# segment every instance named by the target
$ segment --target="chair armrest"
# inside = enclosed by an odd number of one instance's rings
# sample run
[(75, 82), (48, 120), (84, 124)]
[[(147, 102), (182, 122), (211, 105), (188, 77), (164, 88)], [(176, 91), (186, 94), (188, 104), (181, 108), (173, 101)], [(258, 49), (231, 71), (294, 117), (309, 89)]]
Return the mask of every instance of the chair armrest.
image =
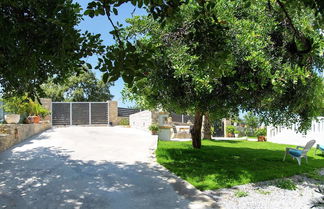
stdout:
[(304, 149), (306, 147), (302, 146), (297, 146), (296, 149), (303, 148)]

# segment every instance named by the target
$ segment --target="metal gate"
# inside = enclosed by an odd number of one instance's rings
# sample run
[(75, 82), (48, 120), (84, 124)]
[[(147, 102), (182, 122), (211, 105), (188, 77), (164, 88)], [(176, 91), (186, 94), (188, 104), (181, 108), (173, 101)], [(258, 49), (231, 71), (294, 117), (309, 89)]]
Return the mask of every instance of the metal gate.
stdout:
[(109, 124), (108, 107), (109, 103), (105, 102), (52, 102), (52, 125), (82, 125), (103, 124)]

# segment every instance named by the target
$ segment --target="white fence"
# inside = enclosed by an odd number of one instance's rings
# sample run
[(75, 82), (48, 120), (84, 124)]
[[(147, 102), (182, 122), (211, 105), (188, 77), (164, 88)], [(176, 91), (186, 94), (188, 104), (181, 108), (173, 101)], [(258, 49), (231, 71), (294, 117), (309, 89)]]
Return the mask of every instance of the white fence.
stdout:
[(268, 141), (278, 143), (286, 144), (301, 145), (305, 145), (309, 140), (314, 139), (315, 139), (317, 144), (323, 144), (324, 146), (324, 117), (319, 117), (317, 122), (316, 120), (312, 121), (312, 125), (310, 129), (305, 133), (307, 134), (297, 132), (297, 125), (292, 125), (292, 127), (276, 127), (268, 126), (267, 129), (267, 137)]

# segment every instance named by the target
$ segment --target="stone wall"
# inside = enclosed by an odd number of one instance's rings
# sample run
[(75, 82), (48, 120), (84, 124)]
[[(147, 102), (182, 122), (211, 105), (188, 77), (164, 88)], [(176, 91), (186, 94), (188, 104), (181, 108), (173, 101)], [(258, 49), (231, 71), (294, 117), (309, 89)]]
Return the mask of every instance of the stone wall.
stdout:
[(45, 120), (50, 121), (51, 123), (52, 116), (51, 118), (52, 104), (52, 100), (48, 98), (41, 98), (40, 101), (43, 107), (46, 108), (49, 112), (50, 110), (50, 114), (44, 118), (42, 119)]
[(145, 110), (147, 111), (143, 111), (130, 115), (129, 118), (129, 123), (130, 127), (140, 129), (145, 130), (147, 131), (149, 126), (152, 124), (153, 120), (153, 115), (151, 111), (149, 111)]
[(169, 113), (165, 112), (161, 112), (151, 111), (145, 110), (147, 111), (143, 111), (130, 115), (129, 117), (129, 121), (130, 127), (145, 130), (149, 131), (148, 130), (149, 126), (152, 124), (158, 124), (159, 126), (163, 126), (167, 124), (168, 123), (167, 118), (168, 120)]
[(51, 123), (40, 123), (38, 124), (6, 124), (0, 125), (0, 128), (1, 132), (7, 132), (5, 133), (0, 134), (0, 151), (3, 151), (20, 142), (32, 136), (51, 128)]

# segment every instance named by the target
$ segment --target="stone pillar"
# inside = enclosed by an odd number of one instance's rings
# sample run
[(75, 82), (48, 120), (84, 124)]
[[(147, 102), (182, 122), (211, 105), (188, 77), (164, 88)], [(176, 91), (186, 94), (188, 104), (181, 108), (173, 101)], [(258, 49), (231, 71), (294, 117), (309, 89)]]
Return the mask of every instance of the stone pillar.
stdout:
[(109, 123), (112, 123), (112, 125), (117, 125), (118, 123), (118, 105), (117, 101), (108, 101), (108, 115)]
[(47, 109), (49, 112), (50, 110), (50, 114), (45, 117), (44, 120), (46, 120), (50, 121), (51, 124), (52, 120), (51, 122), (52, 118), (51, 116), (52, 114), (52, 99), (48, 98), (40, 98), (40, 101), (43, 107)]

